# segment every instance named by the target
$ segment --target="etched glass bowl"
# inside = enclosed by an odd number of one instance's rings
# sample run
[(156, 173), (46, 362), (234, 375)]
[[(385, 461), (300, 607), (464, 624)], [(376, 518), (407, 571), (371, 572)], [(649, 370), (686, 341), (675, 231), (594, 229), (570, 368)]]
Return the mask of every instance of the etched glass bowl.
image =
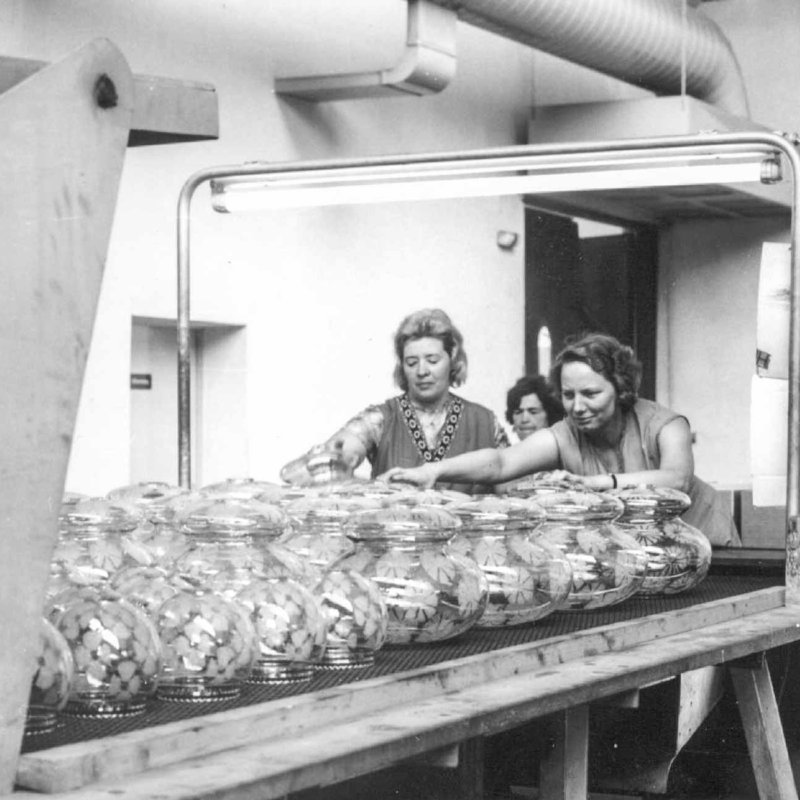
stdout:
[(51, 562), (51, 594), (68, 583), (79, 585), (107, 585), (112, 575), (123, 567), (136, 564), (136, 560), (127, 554), (123, 542), (123, 537), (136, 529), (141, 523), (143, 518), (135, 509), (103, 498), (85, 498), (63, 506), (59, 518), (59, 534)]
[(184, 516), (180, 517), (180, 530), (187, 539), (187, 550), (176, 560), (174, 570), (191, 582), (203, 585), (225, 595), (230, 599), (251, 582), (253, 576), (300, 578), (307, 572), (302, 560), (276, 543), (288, 524), (287, 517), (279, 507), (253, 500), (223, 499), (210, 500), (195, 506)]
[(285, 508), (290, 520), (289, 530), (280, 540), (280, 544), (301, 558), (313, 574), (309, 578), (312, 585), (317, 582), (328, 567), (342, 557), (351, 553), (354, 548), (353, 542), (345, 535), (345, 525), (353, 514), (364, 509), (376, 509), (382, 507), (380, 498), (373, 497), (327, 494), (306, 497), (296, 500)]
[(130, 715), (144, 712), (147, 702), (156, 691), (161, 660), (161, 648), (158, 633), (146, 613), (110, 590), (90, 587), (76, 588), (65, 601), (61, 609), (53, 613), (54, 625), (67, 641), (73, 656), (75, 668), (64, 713), (73, 716), (104, 718)]
[(399, 506), (358, 512), (352, 515), (346, 526), (347, 536), (355, 542), (355, 551), (339, 563), (368, 578), (379, 587), (388, 611), (387, 643), (394, 645), (445, 640), (463, 633), (477, 622), (486, 607), (488, 586), (482, 571), (473, 559), (448, 549), (447, 544), (461, 526), (458, 517), (439, 506)]
[(705, 578), (710, 568), (712, 553), (710, 542), (701, 531), (682, 520), (679, 516), (692, 504), (688, 494), (670, 488), (640, 487), (622, 490), (612, 493), (625, 503), (625, 511), (618, 521), (620, 527), (632, 534), (644, 549), (648, 557), (647, 571), (639, 592), (646, 595), (664, 594), (669, 595), (684, 592), (693, 588)]
[(647, 564), (647, 554), (634, 537), (614, 522), (622, 513), (624, 506), (620, 500), (607, 494), (576, 490), (544, 491), (536, 495), (536, 502), (544, 508), (546, 519), (537, 532), (537, 539), (561, 551), (569, 560), (572, 571), (572, 583), (566, 605), (567, 609), (591, 609), (605, 607), (624, 601), (636, 593), (644, 580)]
[(548, 545), (536, 537), (536, 532), (546, 517), (544, 511), (532, 501), (490, 495), (450, 505), (446, 508), (461, 519), (462, 527), (450, 543), (450, 548), (475, 560), (488, 580), (489, 590), (487, 606), (477, 625), (481, 627), (497, 627), (534, 622), (565, 606), (572, 583), (572, 571), (568, 558), (561, 550)]
[(143, 518), (141, 522), (135, 529), (123, 533), (121, 539), (126, 565), (155, 566), (170, 564), (186, 549), (186, 539), (177, 529), (177, 518), (180, 513), (186, 513), (186, 509), (200, 501), (200, 496), (184, 488), (157, 481), (147, 481), (120, 487), (109, 492), (106, 496), (107, 501), (132, 509)]
[(257, 480), (251, 477), (232, 477), (216, 483), (207, 485), (200, 489), (200, 493), (210, 499), (225, 499), (245, 501), (250, 500), (256, 500), (266, 503), (280, 503), (283, 499), (286, 490), (284, 486), (269, 481)]
[(38, 633), (38, 649), (36, 669), (32, 680), (24, 732), (26, 737), (53, 731), (58, 723), (58, 713), (64, 709), (68, 700), (75, 667), (70, 646), (64, 637), (51, 622), (42, 617)]
[(156, 623), (162, 646), (162, 663), (157, 694), (161, 700), (187, 702), (207, 702), (237, 697), (249, 675), (257, 655), (256, 634), (248, 613), (238, 603), (210, 590), (199, 587), (192, 591), (181, 591), (164, 601), (156, 612)]
[(326, 624), (326, 647), (320, 663), (321, 668), (340, 669), (371, 666), (374, 662), (376, 654), (386, 642), (388, 618), (387, 609), (381, 592), (375, 583), (352, 569), (342, 566), (333, 565), (324, 571), (322, 577), (314, 589), (314, 595), (318, 601)]
[(254, 581), (238, 593), (236, 600), (248, 611), (255, 630), (258, 644), (258, 655), (248, 680), (255, 683), (281, 683), (296, 682), (310, 679), (323, 658), (327, 641), (327, 624), (316, 598), (301, 583), (285, 578)]

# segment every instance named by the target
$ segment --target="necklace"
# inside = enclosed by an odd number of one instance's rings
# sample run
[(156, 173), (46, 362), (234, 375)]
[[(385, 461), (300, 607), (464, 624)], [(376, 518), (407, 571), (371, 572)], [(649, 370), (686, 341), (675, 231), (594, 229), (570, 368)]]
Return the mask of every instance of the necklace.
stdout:
[(424, 408), (412, 403), (419, 422), (423, 430), (426, 442), (429, 448), (434, 448), (438, 434), (444, 424), (450, 399), (446, 397), (444, 402), (433, 408)]
[[(457, 396), (448, 396), (442, 408), (427, 412), (414, 406), (407, 395), (401, 395), (398, 400), (407, 428), (425, 461), (437, 461), (444, 457), (456, 431), (463, 407), (462, 401)], [(438, 419), (433, 415), (438, 415)]]

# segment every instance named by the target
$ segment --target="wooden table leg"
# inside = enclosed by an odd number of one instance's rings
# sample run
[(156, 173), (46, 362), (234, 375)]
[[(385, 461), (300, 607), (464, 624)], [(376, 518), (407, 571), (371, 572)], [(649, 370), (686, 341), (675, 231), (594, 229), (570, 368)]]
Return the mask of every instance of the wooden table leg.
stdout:
[(553, 747), (542, 760), (540, 766), (539, 797), (549, 800), (586, 800), (588, 788), (588, 729), (589, 713), (588, 704), (569, 708), (555, 715), (551, 720), (552, 727)]
[(742, 721), (759, 794), (760, 800), (798, 800), (798, 795), (789, 758), (782, 726), (765, 655), (761, 653), (758, 657), (730, 663), (729, 667)]
[(462, 800), (483, 800), (484, 794), (484, 787), (485, 741), (483, 737), (476, 737), (460, 743), (459, 748), (458, 780), (459, 788), (458, 797)]

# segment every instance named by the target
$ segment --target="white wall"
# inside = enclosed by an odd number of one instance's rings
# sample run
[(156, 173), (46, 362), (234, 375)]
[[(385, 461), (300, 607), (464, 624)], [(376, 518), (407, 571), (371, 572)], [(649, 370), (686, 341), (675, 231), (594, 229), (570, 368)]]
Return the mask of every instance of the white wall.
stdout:
[[(219, 94), (221, 135), (219, 141), (128, 149), (125, 168), (68, 476), (69, 489), (97, 494), (129, 481), (131, 316), (175, 317), (175, 206), (181, 185), (192, 172), (214, 164), (482, 148), (524, 142), (530, 98), (531, 51), (494, 35), (459, 24), (457, 77), (444, 93), (432, 97), (360, 100), (316, 105), (278, 99), (273, 91), (273, 77), (314, 72), (388, 68), (398, 60), (405, 40), (406, 4), (400, 0), (279, 0), (263, 1), (126, 0), (38, 2), (8, 0), (0, 6), (0, 53), (53, 61), (96, 36), (108, 37), (120, 47), (135, 72), (213, 83)], [(207, 191), (200, 190), (193, 221), (192, 306), (194, 318), (247, 326), (247, 405), (220, 423), (232, 426), (232, 436), (248, 440), (236, 473), (275, 480), (280, 465), (332, 430), (361, 407), (393, 393), (391, 335), (402, 315), (422, 306), (443, 306), (464, 331), (472, 371), (462, 394), (502, 411), (505, 389), (523, 370), (522, 248), (509, 254), (495, 247), (497, 229), (522, 231), (522, 205), (509, 199), (431, 203), (423, 208), (351, 208), (288, 213), (281, 218), (219, 216), (204, 209)], [(203, 482), (226, 478), (233, 466), (227, 458), (216, 475), (214, 463), (203, 465)]]
[(659, 257), (663, 268), (659, 278), (659, 359), (657, 375), (660, 402), (686, 415), (696, 436), (695, 453), (696, 471), (701, 477), (724, 486), (737, 487), (750, 485), (749, 425), (750, 421), (750, 380), (755, 371), (757, 295), (762, 243), (766, 241), (788, 242), (787, 223), (778, 220), (696, 221), (677, 224), (661, 236)]
[[(221, 132), (219, 141), (128, 149), (68, 477), (69, 489), (97, 493), (130, 480), (130, 364), (132, 316), (169, 318), (175, 315), (175, 206), (182, 183), (194, 171), (215, 164), (483, 148), (524, 142), (532, 105), (638, 97), (640, 91), (466, 25), (458, 25), (458, 74), (446, 91), (432, 97), (360, 100), (316, 105), (279, 99), (273, 92), (273, 78), (316, 72), (384, 69), (397, 62), (406, 36), (404, 0), (238, 0), (102, 0), (6, 0), (0, 4), (0, 54), (54, 61), (94, 37), (108, 37), (120, 47), (135, 72), (213, 83), (219, 93)], [(425, 305), (443, 305), (464, 330), (472, 374), (462, 393), (502, 413), (505, 389), (523, 370), (523, 251), (500, 252), (493, 241), (498, 228), (522, 232), (522, 208), (510, 199), (443, 202), (399, 209), (387, 207), (315, 210), (254, 217), (217, 216), (204, 207), (207, 193), (201, 190), (193, 215), (193, 317), (243, 327), (247, 396), (226, 419), (242, 462), (235, 472), (275, 480), (279, 465), (327, 433), (352, 412), (391, 393), (391, 333), (402, 315)], [(747, 436), (739, 392), (753, 349), (754, 255), (762, 238), (777, 235), (770, 223), (697, 223), (676, 226), (663, 241), (660, 352), (671, 359), (672, 372), (661, 368), (662, 392), (689, 415), (698, 431), (699, 471), (738, 480)], [(800, 17), (797, 0), (728, 0), (701, 6), (730, 37), (741, 62), (755, 120), (789, 131), (800, 127), (794, 84), (800, 60), (795, 40)], [(234, 469), (231, 456), (204, 464), (203, 479), (209, 483)], [(725, 355), (709, 357), (701, 331), (712, 323)], [(705, 299), (710, 291), (725, 299), (708, 314)]]

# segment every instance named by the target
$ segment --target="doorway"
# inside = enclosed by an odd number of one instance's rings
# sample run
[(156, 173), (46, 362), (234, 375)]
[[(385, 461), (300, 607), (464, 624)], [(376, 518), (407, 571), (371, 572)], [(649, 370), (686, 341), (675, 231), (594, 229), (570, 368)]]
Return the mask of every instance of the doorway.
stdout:
[(530, 375), (546, 371), (540, 346), (544, 329), (549, 335), (552, 356), (559, 352), (569, 337), (592, 331), (607, 333), (632, 346), (643, 365), (641, 395), (650, 398), (655, 398), (657, 233), (654, 227), (618, 227), (546, 213), (529, 207), (525, 215), (526, 254), (525, 259), (525, 348), (526, 370)]
[[(245, 476), (248, 470), (246, 337), (244, 326), (194, 322), (190, 334), (191, 470), (194, 487), (231, 477)], [(174, 484), (178, 483), (178, 376), (176, 324), (173, 319), (133, 318), (131, 348), (131, 437), (130, 444), (131, 482), (158, 481)]]

